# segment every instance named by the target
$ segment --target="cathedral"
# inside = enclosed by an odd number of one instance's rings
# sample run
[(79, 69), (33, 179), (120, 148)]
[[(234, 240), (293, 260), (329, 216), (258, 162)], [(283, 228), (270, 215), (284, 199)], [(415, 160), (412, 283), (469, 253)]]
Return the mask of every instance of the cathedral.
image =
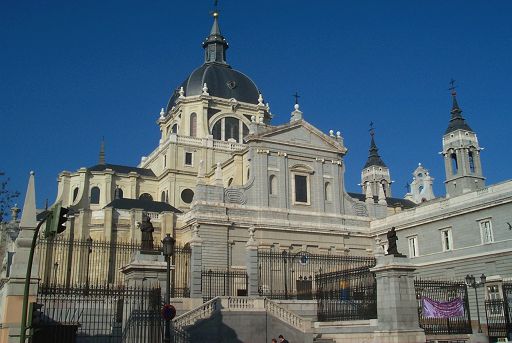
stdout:
[[(39, 248), (42, 284), (71, 286), (71, 269), (76, 270), (78, 286), (87, 285), (85, 295), (89, 297), (89, 280), (106, 271), (108, 287), (120, 280), (115, 275), (125, 272), (127, 281), (135, 259), (140, 258), (141, 226), (151, 229), (154, 243), (158, 244), (168, 235), (174, 238), (183, 259), (173, 265), (173, 286), (182, 286), (181, 294), (172, 298), (210, 300), (215, 296), (264, 296), (270, 299), (289, 299), (288, 292), (294, 292), (295, 300), (312, 300), (315, 287), (320, 287), (318, 276), (354, 267), (358, 271), (375, 267), (375, 257), (406, 257), (406, 269), (416, 277), (438, 280), (463, 280), (471, 275), (482, 275), (478, 293), (484, 301), (502, 299), (509, 308), (512, 304), (512, 180), (486, 186), (480, 155), (482, 151), (476, 133), (466, 120), (453, 88), (451, 110), (447, 107), (447, 128), (440, 140), (445, 171), (445, 196), (434, 195), (433, 178), (421, 163), (415, 169), (405, 198), (393, 197), (391, 172), (379, 152), (375, 130), (370, 129), (368, 158), (361, 170), (360, 193), (347, 192), (345, 185), (345, 156), (348, 150), (340, 132), (323, 132), (310, 123), (296, 100), (287, 122), (277, 125), (272, 124), (273, 116), (261, 90), (248, 76), (230, 66), (227, 52), (229, 45), (219, 27), (219, 13), (214, 10), (211, 31), (202, 44), (204, 60), (172, 93), (166, 107), (162, 108), (156, 121), (160, 129), (159, 144), (134, 167), (108, 163), (102, 141), (98, 164), (72, 172), (62, 171), (58, 177), (57, 202), (73, 210), (61, 239), (47, 239), (45, 250)], [(30, 225), (17, 222), (17, 208), (13, 210), (13, 221), (2, 229), (0, 251), (5, 253), (0, 286), (0, 308), (7, 307), (7, 296), (20, 294), (3, 285), (19, 283), (21, 272), (17, 265), (28, 245), (23, 246), (23, 228), (35, 227), (35, 203)], [(244, 275), (228, 287), (222, 283), (224, 294), (205, 294), (212, 289), (212, 271), (239, 272)], [(470, 331), (475, 313), (484, 317), (490, 313), (487, 307), (478, 307), (477, 286), (467, 305), (473, 318), (467, 318)], [(93, 243), (107, 251), (105, 265), (90, 259)], [(141, 260), (149, 270), (162, 262), (160, 252), (153, 252)], [(348, 301), (348, 280), (335, 281), (342, 292), (340, 302)], [(361, 301), (370, 293), (364, 293), (354, 283), (350, 300)], [(116, 260), (119, 246), (135, 256), (131, 261)], [(413, 292), (409, 304), (415, 319), (418, 295)], [(398, 294), (397, 303), (403, 300), (399, 291), (385, 286), (386, 295)], [(27, 194), (35, 199), (32, 173)], [(300, 298), (303, 285), (308, 286), (310, 298)], [(315, 257), (331, 270), (313, 267)], [(293, 267), (287, 268), (288, 256), (298, 257)], [(183, 301), (181, 311), (190, 310), (193, 304)], [(5, 310), (0, 319), (7, 324), (9, 313)], [(68, 275), (62, 280), (57, 278), (58, 272)], [(272, 285), (283, 287), (278, 295)], [(140, 273), (141, 283), (149, 279)], [(136, 246), (122, 245), (137, 241)], [(381, 296), (382, 301), (388, 301), (389, 296)]]
[[(509, 195), (512, 190), (508, 182), (486, 188), (480, 158), (481, 151), (476, 134), (463, 117), (453, 89), (451, 117), (447, 117), (448, 125), (442, 140), (442, 152), (446, 173), (446, 197), (434, 197), (433, 179), (421, 164), (414, 170), (410, 190), (403, 199), (392, 197), (390, 171), (379, 154), (374, 131), (371, 130), (368, 159), (361, 171), (361, 193), (347, 193), (344, 182), (346, 146), (340, 132), (322, 132), (312, 125), (296, 103), (287, 123), (272, 125), (272, 114), (262, 92), (250, 78), (229, 65), (227, 51), (229, 46), (220, 29), (218, 12), (214, 12), (210, 33), (203, 43), (204, 63), (190, 73), (171, 95), (166, 108), (162, 108), (157, 120), (160, 130), (159, 145), (135, 166), (114, 165), (106, 162), (102, 143), (98, 165), (59, 173), (57, 202), (75, 209), (77, 213), (66, 234), (74, 237), (126, 241), (141, 241), (137, 225), (145, 214), (150, 217), (155, 227), (155, 241), (159, 241), (169, 232), (182, 246), (190, 242), (194, 226), (205, 243), (203, 247), (204, 262), (208, 267), (243, 266), (249, 227), (260, 246), (278, 250), (287, 249), (314, 253), (371, 256), (381, 240), (378, 236), (394, 225), (400, 238), (399, 247), (410, 257), (431, 256), (446, 253), (463, 255), (468, 239), (458, 240), (468, 228), (452, 228), (446, 215), (440, 223), (425, 229), (426, 222), (434, 222), (434, 209), (452, 213), (456, 221), (466, 217), (458, 212), (461, 205), (464, 213), (475, 210), (470, 200), (481, 202), (498, 188)], [(511, 220), (504, 214), (496, 219), (496, 232), (482, 232), (482, 238), (487, 244), (502, 241), (501, 225)], [(421, 239), (430, 230), (441, 230), (450, 226), (449, 232), (440, 234), (439, 239)], [(487, 211), (507, 212), (493, 204)], [(478, 218), (473, 226), (478, 232), (483, 222)], [(510, 240), (505, 245), (510, 249)]]

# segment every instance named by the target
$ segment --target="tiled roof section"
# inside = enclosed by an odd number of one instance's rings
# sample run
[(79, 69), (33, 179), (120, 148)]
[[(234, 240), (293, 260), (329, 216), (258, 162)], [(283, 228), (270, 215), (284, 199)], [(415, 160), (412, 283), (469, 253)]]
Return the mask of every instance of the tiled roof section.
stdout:
[[(394, 207), (398, 205), (404, 209), (409, 209), (417, 206), (415, 203), (411, 201), (406, 199), (396, 198), (388, 198), (390, 197), (386, 198), (387, 206), (390, 207)], [(353, 198), (364, 202), (365, 200), (365, 195), (363, 194), (357, 193), (353, 193), (349, 192), (348, 195)], [(377, 202), (379, 197), (375, 196), (374, 197), (375, 202)]]
[(473, 132), (473, 131), (466, 122), (462, 115), (461, 116), (462, 111), (459, 106), (456, 97), (456, 92), (452, 92), (452, 101), (451, 118), (448, 127), (445, 132), (445, 134), (448, 134), (459, 129)]
[(110, 164), (99, 164), (88, 168), (86, 168), (90, 171), (105, 171), (106, 169), (110, 169), (117, 173), (124, 174), (128, 174), (131, 172), (135, 172), (143, 176), (156, 177), (156, 176), (151, 169), (133, 167), (129, 166), (118, 165)]
[(109, 203), (106, 207), (110, 207), (118, 209), (141, 209), (148, 212), (156, 212), (160, 213), (163, 212), (167, 212), (182, 213), (182, 212), (169, 204), (164, 202), (151, 201), (147, 200), (133, 199), (124, 198), (122, 199), (116, 199)]

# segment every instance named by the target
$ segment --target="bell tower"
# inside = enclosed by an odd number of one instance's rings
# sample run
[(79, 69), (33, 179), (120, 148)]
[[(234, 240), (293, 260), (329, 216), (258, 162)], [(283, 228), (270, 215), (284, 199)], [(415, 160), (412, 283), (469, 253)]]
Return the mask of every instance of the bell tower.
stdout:
[(476, 133), (471, 129), (462, 116), (462, 111), (459, 106), (456, 98), (457, 94), (453, 85), (454, 81), (452, 80), (452, 87), (450, 88), (452, 97), (451, 119), (443, 137), (443, 148), (442, 155), (444, 156), (446, 177), (445, 184), (447, 197), (457, 196), (462, 194), (480, 189), (485, 187), (485, 179), (483, 175), (480, 157), (480, 151), (482, 150), (479, 145)]
[(368, 159), (363, 168), (361, 174), (361, 185), (363, 194), (366, 194), (366, 202), (373, 202), (373, 197), (377, 197), (380, 203), (385, 204), (385, 198), (391, 197), (391, 183), (392, 183), (389, 169), (383, 161), (378, 152), (374, 137), (375, 133), (372, 122), (370, 130), (371, 139)]

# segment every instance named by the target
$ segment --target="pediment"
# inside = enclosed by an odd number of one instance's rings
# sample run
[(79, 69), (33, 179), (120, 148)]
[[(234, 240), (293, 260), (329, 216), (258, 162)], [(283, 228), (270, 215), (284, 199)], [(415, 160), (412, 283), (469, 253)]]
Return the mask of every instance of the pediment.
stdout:
[(344, 153), (346, 149), (341, 142), (336, 139), (325, 134), (310, 124), (301, 119), (300, 121), (293, 123), (289, 123), (271, 128), (271, 129), (258, 135), (258, 139), (263, 141), (280, 142), (286, 144), (300, 145), (301, 146), (324, 150), (335, 150)]

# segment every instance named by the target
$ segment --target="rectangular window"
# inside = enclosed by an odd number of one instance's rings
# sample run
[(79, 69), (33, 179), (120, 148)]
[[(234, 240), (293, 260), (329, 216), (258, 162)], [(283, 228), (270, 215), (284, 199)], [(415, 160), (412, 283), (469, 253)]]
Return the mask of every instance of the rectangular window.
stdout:
[(442, 245), (443, 251), (448, 251), (453, 250), (453, 246), (452, 235), (451, 229), (442, 229), (441, 232)]
[(297, 173), (294, 177), (295, 187), (295, 202), (302, 203), (308, 203), (308, 183), (307, 176), (303, 175), (297, 175)]
[(193, 161), (192, 157), (193, 158), (192, 152), (185, 152), (185, 165), (192, 166)]
[(418, 236), (408, 237), (409, 252), (409, 256), (410, 258), (417, 257), (419, 256), (418, 245)]
[(167, 166), (167, 156), (166, 155), (162, 156), (164, 157), (164, 162), (163, 165), (164, 163), (164, 168), (168, 167)]
[(481, 235), (482, 244), (486, 244), (494, 242), (492, 228), (492, 224), (490, 219), (484, 219), (486, 220), (481, 220), (479, 223)]

